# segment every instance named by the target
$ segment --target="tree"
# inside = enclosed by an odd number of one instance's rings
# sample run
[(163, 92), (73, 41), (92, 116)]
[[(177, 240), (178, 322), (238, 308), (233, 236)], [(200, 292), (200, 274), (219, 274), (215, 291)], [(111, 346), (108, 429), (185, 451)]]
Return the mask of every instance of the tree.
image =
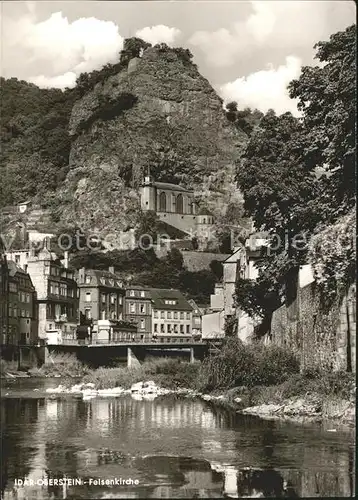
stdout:
[(218, 281), (221, 281), (223, 277), (223, 266), (222, 262), (215, 259), (211, 261), (210, 266), (209, 266), (213, 274), (214, 274)]
[(274, 278), (282, 281), (290, 269), (305, 262), (308, 246), (304, 244), (322, 216), (322, 207), (317, 203), (320, 187), (316, 176), (311, 173), (305, 162), (303, 152), (306, 144), (303, 124), (289, 112), (278, 117), (273, 111), (269, 111), (262, 119), (259, 126), (250, 138), (237, 172), (237, 180), (245, 196), (244, 206), (247, 214), (252, 217), (256, 230), (267, 233), (269, 240), (267, 252), (262, 257), (262, 263), (265, 263), (267, 272), (274, 273), (268, 280)]
[(231, 122), (235, 124), (235, 126), (245, 132), (249, 137), (255, 129), (259, 124), (263, 116), (262, 112), (256, 109), (252, 110), (248, 107), (242, 110), (238, 110), (238, 106), (237, 102), (233, 101), (228, 103), (225, 110), (227, 119)]
[(120, 55), (120, 63), (127, 66), (131, 58), (139, 57), (142, 51), (151, 46), (151, 44), (146, 42), (142, 39), (135, 37), (124, 40), (123, 48)]
[(174, 247), (175, 248), (171, 248), (166, 257), (166, 261), (169, 266), (179, 271), (183, 269), (184, 265), (184, 262), (182, 253), (178, 249)]
[(139, 224), (135, 232), (135, 237), (141, 244), (143, 248), (147, 248), (153, 243), (157, 241), (157, 237), (160, 231), (160, 227), (159, 225), (160, 221), (155, 211), (150, 210), (145, 212), (141, 213)]
[(355, 202), (356, 129), (356, 26), (352, 25), (345, 30), (332, 35), (329, 41), (316, 43), (315, 48), (317, 52), (315, 58), (321, 62), (320, 66), (311, 67), (307, 66), (303, 67), (300, 77), (290, 83), (289, 88), (290, 98), (298, 98), (298, 107), (302, 112), (307, 139), (304, 151), (306, 162), (310, 164), (312, 169), (319, 166), (330, 175), (321, 179), (323, 189), (329, 202), (327, 205), (331, 218), (334, 219), (348, 212)]

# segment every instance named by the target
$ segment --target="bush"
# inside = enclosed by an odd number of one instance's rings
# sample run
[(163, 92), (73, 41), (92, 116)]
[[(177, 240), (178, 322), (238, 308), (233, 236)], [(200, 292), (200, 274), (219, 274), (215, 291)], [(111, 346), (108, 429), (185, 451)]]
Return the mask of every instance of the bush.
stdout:
[(201, 390), (227, 389), (238, 386), (242, 386), (251, 387), (257, 385), (270, 385), (279, 384), (285, 381), (291, 375), (299, 372), (299, 363), (296, 357), (290, 352), (285, 349), (275, 346), (271, 346), (267, 347), (260, 344), (245, 345), (238, 338), (228, 338), (219, 354), (203, 362), (199, 384)]
[(314, 393), (327, 396), (338, 396), (344, 399), (350, 399), (353, 394), (355, 385), (355, 378), (354, 374), (342, 371), (332, 372), (328, 372), (324, 371), (320, 372), (316, 370), (307, 370), (302, 373), (292, 377), (283, 384), (282, 391), (283, 397), (288, 398), (296, 396), (300, 396)]
[(132, 384), (142, 381), (152, 380), (157, 384), (163, 387), (172, 389), (179, 388), (187, 388), (194, 387), (198, 376), (199, 369), (202, 364), (196, 363), (191, 364), (180, 360), (163, 358), (165, 359), (156, 359), (148, 361), (139, 367), (130, 369), (126, 368), (99, 368), (89, 373), (84, 377), (83, 382), (87, 383), (90, 382), (95, 384), (96, 388), (101, 389), (105, 388), (122, 387), (126, 389), (130, 388)]

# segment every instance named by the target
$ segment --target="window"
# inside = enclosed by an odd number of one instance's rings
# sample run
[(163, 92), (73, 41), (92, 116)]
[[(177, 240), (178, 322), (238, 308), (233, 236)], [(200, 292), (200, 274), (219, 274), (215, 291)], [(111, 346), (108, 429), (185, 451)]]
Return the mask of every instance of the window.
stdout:
[(85, 278), (85, 282), (86, 284), (90, 284), (91, 282), (91, 276), (88, 276), (88, 274)]
[(106, 294), (104, 293), (102, 293), (101, 298), (102, 303), (106, 303)]
[(15, 306), (13, 309), (13, 317), (16, 318), (17, 316), (17, 309)]
[(67, 288), (66, 284), (60, 284), (60, 295), (62, 296), (66, 296), (67, 294)]
[(49, 323), (49, 330), (52, 330), (52, 325), (53, 324)]
[(186, 319), (189, 320), (190, 320), (190, 312), (187, 312), (186, 315)]
[(113, 294), (112, 294), (110, 299), (111, 303), (111, 304), (115, 304), (116, 298), (117, 297)]
[(141, 291), (140, 294), (141, 297), (145, 297), (145, 292), (143, 291)]
[(178, 333), (178, 325), (176, 324), (174, 324), (174, 333)]
[(26, 296), (26, 302), (29, 303), (30, 303), (30, 300), (31, 298), (29, 293), (27, 293)]
[(158, 331), (158, 324), (156, 323), (154, 323), (154, 333), (157, 333)]
[(167, 319), (172, 319), (172, 313), (173, 312), (169, 311), (167, 313)]
[(145, 312), (145, 304), (140, 304), (140, 313), (144, 314)]
[(184, 312), (180, 312), (180, 319), (183, 320), (184, 318)]
[(130, 303), (130, 313), (135, 313), (135, 305), (134, 303)]
[(25, 316), (28, 317), (30, 317), (30, 314), (28, 310), (25, 311)]
[(69, 297), (73, 298), (74, 296), (74, 290), (73, 288), (68, 288), (67, 291), (68, 298)]
[(176, 311), (174, 311), (174, 319), (178, 319), (178, 312)]
[(190, 332), (190, 325), (186, 325), (186, 333), (189, 334)]
[(22, 309), (21, 312), (21, 317), (25, 317), (26, 315), (26, 311)]
[(176, 203), (176, 213), (178, 213), (182, 214), (183, 212), (183, 196), (184, 195), (180, 194), (177, 196)]
[(167, 206), (166, 193), (164, 192), (162, 192), (159, 197), (159, 211), (161, 212), (165, 212), (167, 210)]
[(104, 285), (106, 284), (106, 280), (104, 278), (100, 278), (100, 282), (103, 286)]
[(184, 333), (184, 325), (182, 324), (180, 324), (180, 333)]
[(166, 299), (164, 302), (166, 303), (164, 304), (170, 305), (174, 305), (178, 302), (175, 300), (170, 300)]
[(165, 318), (165, 311), (160, 311), (160, 318), (163, 319)]
[(103, 310), (101, 312), (101, 319), (104, 320), (106, 319), (106, 312), (107, 311)]
[(143, 329), (141, 330), (145, 329), (145, 322), (146, 321), (142, 320), (140, 322), (140, 329)]
[(18, 290), (17, 287), (16, 283), (9, 283), (9, 291), (12, 293), (17, 293)]
[(167, 326), (167, 333), (172, 333), (172, 326), (173, 325), (169, 324)]
[(86, 299), (85, 297), (86, 302), (90, 302), (91, 300), (91, 292), (86, 292), (86, 297), (85, 295)]
[(130, 296), (133, 297), (135, 296), (135, 294), (134, 290), (130, 290)]
[(118, 319), (121, 320), (123, 319), (123, 315), (121, 311), (118, 316)]
[(85, 309), (85, 318), (87, 319), (91, 319), (92, 317), (91, 313), (91, 309)]
[(161, 324), (160, 327), (160, 333), (165, 333), (164, 326), (164, 324)]
[(15, 263), (18, 264), (20, 263), (20, 255), (15, 255)]
[(121, 295), (119, 295), (118, 298), (118, 304), (121, 305), (123, 304), (123, 300)]
[(116, 312), (112, 312), (111, 315), (111, 319), (114, 320), (116, 319)]
[(156, 310), (154, 310), (154, 318), (158, 318), (158, 311)]

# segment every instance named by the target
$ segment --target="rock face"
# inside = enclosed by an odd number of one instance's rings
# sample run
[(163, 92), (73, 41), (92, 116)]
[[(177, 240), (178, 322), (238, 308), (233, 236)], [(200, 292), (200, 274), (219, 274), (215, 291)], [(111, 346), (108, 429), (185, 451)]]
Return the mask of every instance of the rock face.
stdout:
[(222, 107), (222, 101), (206, 79), (201, 76), (195, 65), (167, 46), (148, 47), (141, 56), (130, 60), (128, 66), (99, 83), (74, 104), (69, 125), (69, 131), (72, 142), (69, 164), (70, 168), (61, 198), (62, 206), (67, 203), (61, 217), (64, 221), (75, 220), (83, 227), (87, 225), (91, 229), (99, 227), (109, 230), (118, 230), (135, 223), (135, 215), (139, 208), (137, 189), (148, 167), (157, 180), (179, 183), (196, 190), (198, 197), (207, 195), (208, 191), (226, 195), (234, 190), (234, 164), (247, 140), (247, 136), (236, 129), (225, 117)]

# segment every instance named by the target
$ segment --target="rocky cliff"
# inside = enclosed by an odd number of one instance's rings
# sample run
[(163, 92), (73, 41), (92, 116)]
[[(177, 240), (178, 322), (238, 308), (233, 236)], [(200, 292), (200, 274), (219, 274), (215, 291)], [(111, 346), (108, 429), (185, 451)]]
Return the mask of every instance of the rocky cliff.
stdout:
[(97, 83), (74, 104), (70, 118), (69, 131), (71, 142), (67, 179), (59, 196), (60, 215), (62, 223), (75, 223), (85, 229), (97, 230), (101, 233), (122, 230), (135, 223), (139, 208), (138, 187), (147, 169), (159, 180), (174, 182), (194, 189), (199, 197), (216, 210), (224, 210), (225, 201), (235, 197), (234, 178), (234, 164), (247, 140), (247, 136), (228, 121), (223, 110), (222, 101), (211, 86), (188, 57), (183, 57), (183, 50), (161, 45), (147, 48), (137, 57), (133, 57), (115, 73)]

